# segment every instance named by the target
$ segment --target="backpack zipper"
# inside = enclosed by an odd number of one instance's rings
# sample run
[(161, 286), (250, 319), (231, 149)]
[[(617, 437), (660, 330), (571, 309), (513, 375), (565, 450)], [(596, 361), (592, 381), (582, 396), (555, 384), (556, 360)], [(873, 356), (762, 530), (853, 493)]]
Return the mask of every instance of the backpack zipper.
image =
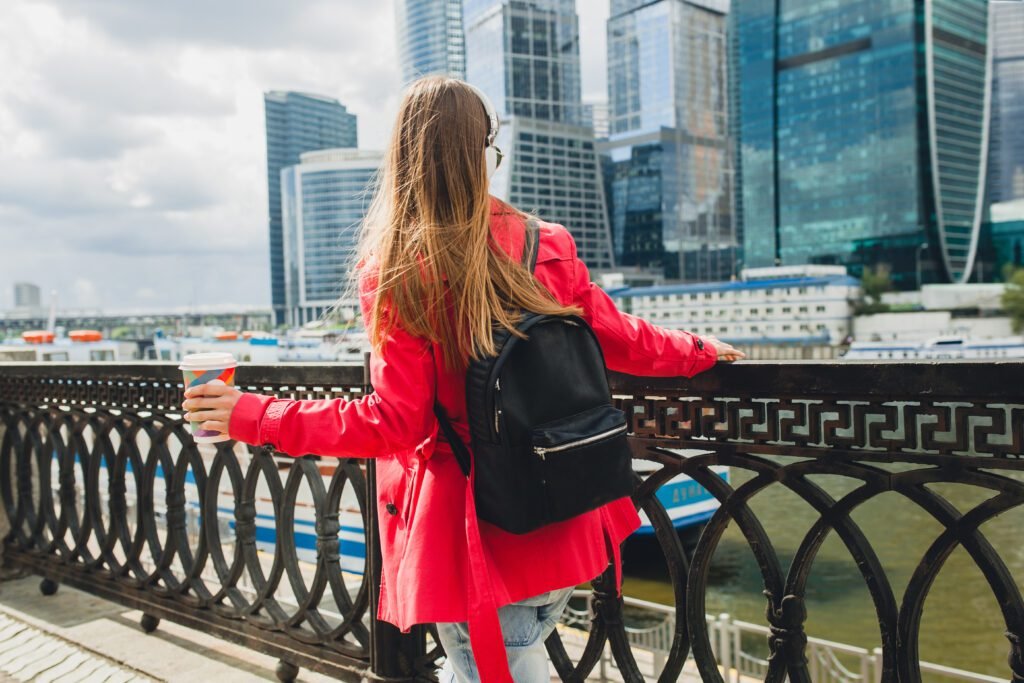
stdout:
[(494, 404), (495, 405), (494, 412), (494, 427), (495, 435), (500, 434), (500, 419), (502, 412), (500, 408), (498, 407), (501, 388), (500, 383), (500, 377), (495, 380), (495, 388), (496, 394)]
[(597, 442), (627, 431), (627, 426), (624, 425), (586, 438), (549, 447), (534, 447), (534, 451), (543, 461), (548, 453), (554, 453), (563, 451)]

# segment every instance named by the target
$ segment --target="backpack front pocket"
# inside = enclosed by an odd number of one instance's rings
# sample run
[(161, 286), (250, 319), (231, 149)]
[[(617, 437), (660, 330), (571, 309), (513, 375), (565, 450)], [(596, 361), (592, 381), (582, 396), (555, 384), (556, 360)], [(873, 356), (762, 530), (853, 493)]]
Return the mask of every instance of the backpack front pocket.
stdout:
[(624, 413), (609, 405), (603, 405), (566, 418), (544, 424), (532, 430), (532, 446), (543, 492), (546, 514), (550, 522), (562, 521), (597, 508), (613, 500), (630, 495), (633, 483), (630, 452), (627, 440), (627, 426)]

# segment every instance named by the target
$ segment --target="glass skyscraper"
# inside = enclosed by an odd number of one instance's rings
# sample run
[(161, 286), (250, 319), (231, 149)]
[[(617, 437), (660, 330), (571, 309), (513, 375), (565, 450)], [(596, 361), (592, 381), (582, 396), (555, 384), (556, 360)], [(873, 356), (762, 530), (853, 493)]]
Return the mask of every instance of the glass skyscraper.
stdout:
[(1024, 197), (1024, 3), (1019, 0), (991, 2), (992, 23), (993, 71), (992, 127), (989, 166), (989, 197), (992, 202), (1002, 202)]
[(420, 77), (430, 75), (443, 75), (461, 79), (465, 79), (465, 47), (463, 27), (462, 0), (395, 0), (395, 9), (400, 61), (404, 83), (408, 83)]
[(383, 159), (381, 153), (347, 149), (329, 149), (301, 154), (301, 163), (281, 169), (281, 182), (286, 321), (292, 327), (318, 319), (346, 293), (361, 223), (372, 198), (372, 184)]
[(610, 214), (616, 261), (621, 265), (661, 270), (667, 278), (694, 281), (720, 280), (735, 275), (738, 247), (733, 220), (733, 160), (729, 141), (727, 33), (728, 0), (612, 0), (608, 27), (609, 141), (600, 146), (610, 160), (604, 165), (610, 175)]
[(604, 193), (592, 127), (586, 127), (580, 88), (579, 26), (574, 0), (464, 0), (464, 9), (468, 81), (482, 89), (493, 101), (503, 124), (496, 144), (509, 155), (490, 184), (493, 193), (522, 209), (539, 214), (542, 218), (564, 224), (575, 237), (581, 258), (593, 269), (610, 269), (614, 264), (609, 236)]
[(353, 147), (357, 145), (356, 117), (335, 99), (297, 92), (270, 91), (264, 95), (266, 121), (271, 289), (275, 325), (284, 324), (286, 304), (283, 235), (281, 208), (281, 171), (284, 167), (297, 164), (303, 152), (328, 148)]
[(897, 287), (915, 287), (917, 264), (922, 263), (925, 281), (966, 282), (972, 274), (983, 210), (989, 123), (988, 1), (982, 0), (746, 0), (733, 4), (734, 24), (735, 113), (743, 187), (741, 192), (745, 266), (816, 263), (847, 265), (855, 276), (866, 266), (889, 265)]

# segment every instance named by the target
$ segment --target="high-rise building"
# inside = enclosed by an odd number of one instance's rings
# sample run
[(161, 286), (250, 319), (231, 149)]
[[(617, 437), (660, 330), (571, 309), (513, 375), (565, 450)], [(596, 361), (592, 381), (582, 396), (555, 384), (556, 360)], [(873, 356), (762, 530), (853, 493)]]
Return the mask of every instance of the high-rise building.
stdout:
[(491, 184), (492, 193), (523, 209), (565, 225), (575, 237), (581, 258), (593, 269), (610, 269), (614, 264), (609, 236), (603, 187), (592, 127), (585, 126), (580, 87), (579, 28), (574, 0), (464, 0), (464, 11), (468, 81), (482, 89), (492, 99), (503, 124), (496, 144), (508, 155)]
[(465, 79), (465, 46), (463, 28), (462, 0), (395, 0), (395, 9), (400, 61), (404, 83), (408, 83), (420, 77), (430, 75), (443, 75), (461, 79)]
[(608, 25), (609, 140), (599, 146), (610, 159), (606, 164), (611, 189), (609, 205), (616, 260), (620, 265), (662, 269), (668, 278), (695, 282), (721, 280), (737, 275), (738, 244), (733, 223), (733, 161), (729, 144), (727, 30), (728, 0), (613, 0)]
[(995, 1), (991, 2), (993, 73), (992, 125), (989, 164), (989, 197), (994, 204), (1024, 197), (1024, 2), (1017, 0)]
[(276, 325), (284, 324), (286, 307), (280, 182), (282, 168), (299, 163), (302, 152), (331, 148), (357, 146), (356, 117), (335, 99), (321, 96), (294, 92), (271, 91), (264, 94), (266, 120), (271, 290), (272, 303)]
[(972, 275), (983, 211), (989, 124), (988, 0), (810, 0), (798, 3), (775, 0), (746, 0), (734, 4), (736, 90), (742, 176), (742, 206), (745, 266), (839, 264), (858, 276), (864, 267), (888, 264), (898, 288), (915, 288), (919, 263), (926, 282), (966, 282)]
[(350, 272), (358, 239), (359, 228), (372, 198), (372, 184), (383, 160), (382, 153), (350, 149), (329, 149), (303, 153), (298, 164), (283, 168), (280, 177), (282, 202), (283, 246), (286, 322), (293, 327), (320, 318), (350, 290)]
[(20, 309), (38, 309), (41, 305), (41, 292), (40, 287), (32, 283), (16, 282), (14, 285), (14, 307)]

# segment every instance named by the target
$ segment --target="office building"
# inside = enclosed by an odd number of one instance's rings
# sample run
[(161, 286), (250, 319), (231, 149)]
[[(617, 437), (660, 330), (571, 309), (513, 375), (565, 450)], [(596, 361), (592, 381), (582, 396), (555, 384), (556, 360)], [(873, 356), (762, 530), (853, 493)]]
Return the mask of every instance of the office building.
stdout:
[(285, 283), (280, 183), (282, 168), (299, 163), (302, 152), (331, 148), (357, 146), (356, 117), (335, 99), (305, 93), (273, 91), (264, 94), (267, 146), (267, 171), (269, 216), (271, 296), (276, 325), (285, 323)]
[(584, 124), (584, 109), (580, 92), (579, 28), (574, 0), (464, 0), (467, 79), (488, 94), (503, 121), (497, 144), (508, 156), (491, 182), (492, 193), (524, 210), (534, 212), (544, 219), (564, 224), (574, 236), (580, 255), (592, 270), (608, 270), (614, 265), (609, 236), (604, 192), (592, 129)]
[(667, 278), (695, 282), (729, 279), (737, 274), (738, 244), (733, 219), (733, 160), (729, 143), (727, 34), (728, 0), (612, 0), (608, 29), (609, 141), (600, 143), (610, 184), (609, 213), (617, 264), (663, 270)]
[(465, 48), (461, 0), (395, 0), (395, 10), (400, 62), (404, 84), (421, 77), (431, 75), (441, 75), (465, 79)]
[(1006, 270), (1024, 268), (1024, 198), (990, 205), (990, 221), (985, 227), (986, 256), (991, 263), (993, 275), (1001, 278)]
[(992, 120), (989, 165), (989, 198), (992, 203), (1005, 202), (1024, 197), (1024, 2), (1017, 0), (991, 1), (991, 13), (993, 65)]
[(924, 282), (966, 282), (973, 274), (984, 205), (989, 125), (988, 0), (856, 0), (783, 3), (779, 0), (747, 0), (735, 4), (735, 103), (742, 172), (742, 206), (745, 266), (836, 264), (859, 276), (865, 267), (889, 264), (896, 287), (907, 290), (917, 286), (917, 263), (921, 264)]
[(281, 199), (282, 205), (284, 280), (286, 321), (289, 326), (298, 326), (320, 318), (350, 291), (350, 274), (358, 238), (359, 228), (372, 199), (372, 184), (383, 160), (382, 153), (348, 149), (330, 149), (303, 153), (298, 164), (286, 167), (281, 172)]
[(745, 269), (735, 281), (669, 285), (613, 291), (611, 295), (625, 311), (670, 329), (684, 329), (696, 334), (713, 335), (732, 344), (741, 346), (801, 344), (841, 345), (850, 335), (855, 302), (860, 298), (860, 282), (847, 275), (843, 266), (799, 266), (778, 268)]

